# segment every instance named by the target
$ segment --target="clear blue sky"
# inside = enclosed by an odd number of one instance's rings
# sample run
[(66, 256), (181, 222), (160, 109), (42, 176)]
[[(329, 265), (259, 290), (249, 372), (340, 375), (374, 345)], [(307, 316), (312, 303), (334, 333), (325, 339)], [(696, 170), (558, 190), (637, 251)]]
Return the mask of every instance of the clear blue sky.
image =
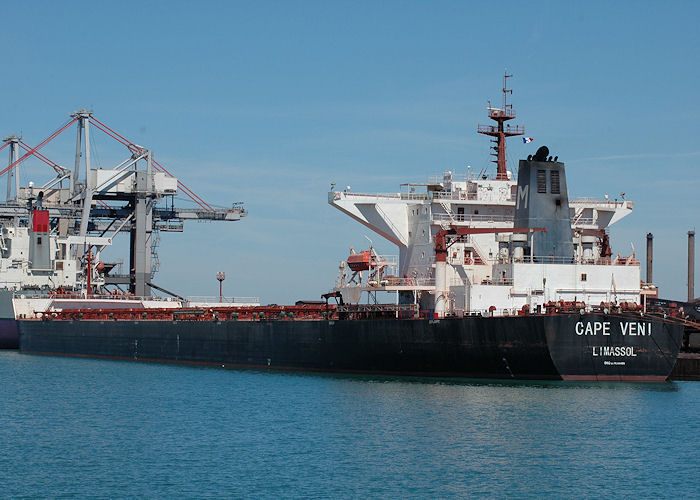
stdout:
[[(571, 196), (614, 197), (623, 191), (637, 203), (634, 213), (612, 228), (613, 251), (627, 254), (632, 242), (643, 261), (646, 232), (655, 233), (655, 277), (665, 297), (682, 298), (686, 295), (686, 232), (698, 224), (700, 146), (693, 120), (700, 111), (700, 35), (697, 26), (700, 10), (696, 2), (349, 2), (92, 2), (10, 2), (3, 6), (3, 96), (0, 115), (0, 134), (21, 132), (28, 143), (37, 143), (63, 123), (71, 111), (88, 106), (98, 118), (138, 143), (151, 148), (161, 162), (206, 200), (223, 206), (243, 200), (251, 215), (236, 224), (187, 224), (185, 234), (164, 234), (159, 252), (162, 269), (155, 282), (187, 295), (216, 295), (215, 271), (227, 271), (226, 294), (261, 296), (264, 302), (286, 303), (301, 298), (315, 298), (330, 288), (349, 246), (364, 247), (369, 231), (326, 204), (326, 196), (331, 180), (361, 192), (396, 192), (400, 182), (420, 181), (448, 169), (480, 168), (488, 164), (488, 141), (474, 131), (484, 121), (486, 100), (498, 101), (504, 67), (514, 74), (512, 103), (535, 146), (511, 142), (510, 164), (545, 144), (566, 163)], [(95, 138), (96, 161), (105, 169), (124, 155), (103, 136)], [(70, 166), (73, 134), (43, 151), (54, 160)], [(38, 164), (27, 164), (22, 182), (42, 179)], [(392, 246), (376, 237), (377, 248), (384, 253), (397, 253)]]

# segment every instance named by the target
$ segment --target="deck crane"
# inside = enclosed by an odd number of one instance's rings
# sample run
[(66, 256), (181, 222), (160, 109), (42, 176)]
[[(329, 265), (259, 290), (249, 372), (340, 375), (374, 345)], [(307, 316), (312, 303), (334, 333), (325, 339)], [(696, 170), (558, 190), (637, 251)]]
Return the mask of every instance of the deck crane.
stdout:
[[(128, 285), (129, 292), (138, 296), (150, 296), (151, 288), (162, 289), (151, 282), (157, 268), (154, 264), (154, 251), (158, 231), (184, 231), (184, 220), (215, 221), (237, 221), (248, 214), (240, 202), (224, 209), (212, 206), (196, 194), (155, 159), (152, 151), (134, 143), (94, 116), (91, 110), (81, 109), (71, 114), (70, 119), (37, 146), (31, 147), (15, 134), (5, 137), (0, 150), (9, 148), (9, 163), (0, 173), (7, 174), (7, 193), (5, 202), (0, 204), (0, 220), (4, 223), (23, 221), (29, 227), (31, 212), (38, 207), (49, 213), (51, 230), (70, 244), (70, 249), (59, 248), (59, 253), (72, 252), (77, 260), (85, 260), (86, 253), (96, 248), (98, 252), (108, 246), (119, 233), (128, 232), (130, 237), (129, 274), (114, 275), (109, 268), (105, 271), (104, 285)], [(128, 154), (122, 162), (109, 169), (93, 168), (90, 155), (91, 151), (90, 142), (93, 128), (126, 147)], [(72, 170), (60, 165), (41, 153), (41, 149), (73, 125), (77, 128), (75, 154)], [(20, 186), (19, 171), (22, 163), (30, 157), (34, 157), (51, 167), (57, 175), (40, 186)], [(196, 208), (175, 207), (174, 196), (180, 191), (196, 204)]]

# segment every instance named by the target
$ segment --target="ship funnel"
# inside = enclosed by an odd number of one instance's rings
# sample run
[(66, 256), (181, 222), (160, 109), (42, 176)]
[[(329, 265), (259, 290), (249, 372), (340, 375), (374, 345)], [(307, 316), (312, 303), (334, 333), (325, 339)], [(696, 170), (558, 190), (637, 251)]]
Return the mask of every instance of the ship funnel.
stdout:
[(550, 260), (556, 262), (569, 262), (573, 259), (574, 251), (564, 163), (550, 160), (549, 150), (545, 145), (537, 150), (535, 155), (519, 162), (515, 218), (515, 227), (539, 228), (544, 227), (547, 231), (538, 233), (536, 237), (530, 240), (531, 251), (536, 260)]
[(653, 283), (653, 275), (652, 271), (653, 261), (653, 233), (648, 233), (646, 237), (647, 239), (647, 246), (646, 253), (647, 257), (646, 270), (646, 283), (650, 284)]
[(695, 300), (694, 291), (694, 277), (695, 271), (694, 272), (695, 257), (695, 230), (691, 231), (688, 231), (688, 302), (692, 302)]

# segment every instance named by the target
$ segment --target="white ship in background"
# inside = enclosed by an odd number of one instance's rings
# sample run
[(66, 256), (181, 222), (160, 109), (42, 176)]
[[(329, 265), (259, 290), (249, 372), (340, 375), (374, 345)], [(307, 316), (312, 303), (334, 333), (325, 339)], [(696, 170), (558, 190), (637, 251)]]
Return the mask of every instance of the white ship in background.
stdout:
[[(504, 124), (517, 116), (506, 98), (510, 92), (504, 79), (502, 108), (488, 106), (488, 117), (497, 124), (478, 127), (478, 132), (491, 137), (497, 169), (496, 177), (467, 175), (461, 178), (453, 170), (423, 183), (403, 183), (399, 193), (369, 194), (332, 190), (327, 197), (330, 204), (396, 245), (399, 251), (398, 262), (375, 255), (374, 250), (353, 256), (341, 265), (341, 272), (335, 290), (341, 293), (345, 302), (357, 303), (363, 292), (389, 291), (398, 293), (400, 303), (419, 303), (422, 310), (434, 310), (438, 316), (469, 313), (512, 314), (518, 310), (533, 310), (553, 302), (583, 302), (588, 305), (633, 303), (642, 304), (646, 294), (655, 294), (655, 288), (641, 283), (639, 264), (634, 255), (623, 257), (611, 253), (607, 228), (631, 213), (635, 203), (622, 197), (618, 200), (582, 198), (569, 200), (562, 165), (553, 157), (543, 158), (553, 165), (561, 165), (561, 182), (558, 169), (543, 168), (536, 174), (537, 194), (551, 199), (557, 208), (568, 203), (572, 248), (563, 253), (537, 243), (539, 238), (549, 238), (541, 231), (513, 231), (517, 204), (525, 201), (526, 193), (518, 192), (518, 182), (506, 166), (506, 137), (524, 135), (524, 127)], [(439, 242), (446, 238), (444, 264), (435, 257), (440, 254)], [(368, 271), (371, 277), (362, 277), (362, 271)]]

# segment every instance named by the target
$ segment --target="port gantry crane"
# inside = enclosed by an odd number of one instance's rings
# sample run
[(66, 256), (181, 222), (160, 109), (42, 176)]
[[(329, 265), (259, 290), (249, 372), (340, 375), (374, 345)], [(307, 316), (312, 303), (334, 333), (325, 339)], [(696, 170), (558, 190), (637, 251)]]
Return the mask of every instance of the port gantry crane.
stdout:
[[(9, 148), (9, 164), (0, 173), (7, 174), (7, 190), (6, 201), (0, 204), (0, 222), (28, 225), (31, 212), (35, 206), (49, 212), (51, 231), (67, 240), (71, 248), (59, 249), (89, 263), (93, 261), (92, 248), (96, 248), (98, 255), (120, 233), (130, 233), (129, 274), (117, 275), (112, 273), (114, 265), (106, 265), (104, 285), (128, 285), (129, 292), (138, 296), (150, 296), (152, 288), (171, 293), (152, 283), (152, 278), (157, 269), (156, 247), (158, 240), (157, 231), (184, 231), (184, 220), (215, 221), (236, 221), (248, 214), (240, 202), (225, 209), (214, 207), (203, 200), (154, 159), (152, 151), (132, 142), (98, 119), (87, 108), (71, 113), (70, 119), (37, 146), (30, 147), (17, 135), (6, 136), (0, 150)], [(93, 127), (128, 148), (128, 157), (111, 169), (93, 168), (91, 164), (90, 134)], [(42, 154), (39, 150), (75, 124), (77, 128), (74, 166), (72, 170), (60, 165)], [(20, 186), (19, 175), (21, 163), (32, 156), (50, 166), (56, 173), (55, 177), (40, 186)], [(196, 208), (180, 208), (175, 206), (174, 197), (179, 189), (196, 204)]]

